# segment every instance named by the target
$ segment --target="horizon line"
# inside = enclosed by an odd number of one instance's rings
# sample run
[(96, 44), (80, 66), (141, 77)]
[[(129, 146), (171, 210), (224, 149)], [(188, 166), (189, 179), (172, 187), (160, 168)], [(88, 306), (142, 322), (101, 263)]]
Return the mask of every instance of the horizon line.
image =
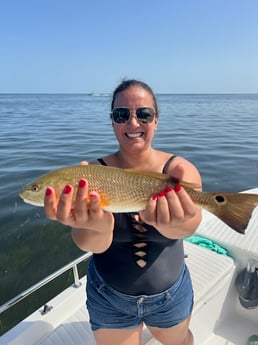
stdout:
[[(112, 96), (113, 93), (107, 92), (0, 92), (0, 95), (84, 95), (96, 97), (97, 96)], [(156, 95), (258, 95), (258, 92), (155, 92)]]

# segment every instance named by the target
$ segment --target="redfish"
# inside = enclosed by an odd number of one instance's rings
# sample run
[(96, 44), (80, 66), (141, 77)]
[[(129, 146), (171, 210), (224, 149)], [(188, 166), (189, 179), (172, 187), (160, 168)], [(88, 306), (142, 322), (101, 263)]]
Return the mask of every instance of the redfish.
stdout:
[[(54, 188), (58, 199), (66, 184), (72, 185), (77, 190), (79, 178), (84, 178), (88, 181), (89, 187), (89, 192), (94, 191), (100, 193), (101, 204), (104, 210), (112, 212), (138, 212), (144, 209), (148, 201), (152, 195), (157, 194), (169, 187), (173, 187), (178, 183), (175, 179), (168, 175), (154, 172), (128, 169), (122, 169), (97, 165), (83, 165), (66, 167), (53, 171), (41, 177), (26, 185), (20, 193), (21, 198), (27, 203), (38, 206), (43, 206), (45, 193), (47, 186)], [(186, 182), (180, 181), (180, 185), (182, 185), (190, 196), (196, 205), (207, 210), (212, 213), (237, 232), (244, 234), (254, 209), (258, 204), (258, 195), (254, 194), (219, 192), (210, 193), (197, 191), (198, 186)]]

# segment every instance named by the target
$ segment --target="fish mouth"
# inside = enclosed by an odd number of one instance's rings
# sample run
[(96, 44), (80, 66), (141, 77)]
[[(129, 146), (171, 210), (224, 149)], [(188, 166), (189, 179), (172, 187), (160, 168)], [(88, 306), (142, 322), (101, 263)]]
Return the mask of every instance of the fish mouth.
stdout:
[(140, 138), (143, 137), (144, 133), (143, 132), (139, 132), (133, 133), (126, 132), (125, 134), (127, 138), (128, 137), (130, 139)]
[(42, 207), (44, 206), (44, 203), (40, 201), (34, 200), (27, 195), (26, 192), (27, 191), (22, 190), (19, 194), (19, 195), (23, 200), (24, 202), (29, 204), (33, 206), (37, 206)]

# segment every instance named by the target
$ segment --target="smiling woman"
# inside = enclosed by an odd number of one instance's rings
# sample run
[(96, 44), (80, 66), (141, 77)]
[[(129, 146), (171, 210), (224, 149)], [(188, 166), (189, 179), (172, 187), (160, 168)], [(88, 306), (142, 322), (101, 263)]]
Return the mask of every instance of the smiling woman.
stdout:
[[(119, 345), (140, 344), (141, 334), (144, 323), (154, 335), (163, 345), (193, 345), (192, 332), (188, 329), (193, 303), (193, 297), (191, 281), (187, 267), (184, 261), (183, 238), (194, 233), (201, 220), (201, 211), (196, 206), (185, 189), (177, 185), (173, 188), (166, 188), (157, 194), (149, 196), (144, 210), (137, 213), (112, 213), (103, 209), (100, 193), (96, 190), (89, 191), (89, 183), (84, 177), (79, 180), (77, 190), (71, 185), (65, 186), (59, 199), (52, 187), (48, 186), (45, 198), (45, 211), (47, 216), (73, 228), (72, 237), (77, 246), (83, 250), (93, 252), (93, 257), (89, 267), (87, 283), (87, 304), (91, 325), (98, 345)], [(148, 85), (138, 80), (126, 80), (121, 83), (114, 92), (111, 107), (112, 126), (119, 145), (118, 151), (96, 160), (93, 164), (101, 164), (119, 168), (146, 170), (157, 173), (167, 173), (178, 180), (185, 180), (201, 187), (200, 174), (190, 162), (169, 152), (160, 151), (153, 148), (152, 143), (158, 124), (158, 111), (156, 97)], [(152, 278), (158, 276), (158, 280)]]

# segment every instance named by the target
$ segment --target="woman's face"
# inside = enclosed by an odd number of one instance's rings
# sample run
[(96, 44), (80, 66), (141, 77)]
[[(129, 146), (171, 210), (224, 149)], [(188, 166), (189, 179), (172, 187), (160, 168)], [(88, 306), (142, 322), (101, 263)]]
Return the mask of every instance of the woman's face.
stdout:
[(124, 151), (135, 153), (148, 149), (151, 145), (155, 130), (157, 129), (158, 120), (156, 115), (151, 123), (142, 123), (137, 120), (135, 111), (139, 108), (144, 107), (150, 107), (155, 109), (154, 102), (152, 96), (148, 91), (141, 87), (137, 86), (133, 86), (117, 94), (114, 103), (114, 108), (122, 107), (131, 109), (131, 115), (128, 121), (124, 124), (116, 124), (113, 120), (113, 127), (118, 141), (120, 145), (120, 148)]

